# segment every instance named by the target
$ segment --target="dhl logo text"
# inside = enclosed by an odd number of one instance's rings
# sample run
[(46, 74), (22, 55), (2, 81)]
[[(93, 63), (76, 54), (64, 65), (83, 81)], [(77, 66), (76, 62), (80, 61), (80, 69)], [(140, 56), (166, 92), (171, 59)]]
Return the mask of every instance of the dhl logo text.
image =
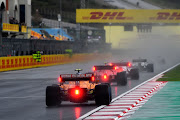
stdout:
[(100, 19), (105, 20), (120, 20), (129, 19), (133, 19), (133, 17), (124, 17), (124, 13), (126, 12), (105, 12), (107, 13), (99, 12), (91, 12), (90, 15), (92, 16), (88, 17), (83, 17), (83, 19), (98, 20)]
[(157, 13), (158, 17), (156, 18), (149, 18), (152, 20), (180, 20), (180, 13), (176, 12), (172, 13), (166, 12), (161, 12)]

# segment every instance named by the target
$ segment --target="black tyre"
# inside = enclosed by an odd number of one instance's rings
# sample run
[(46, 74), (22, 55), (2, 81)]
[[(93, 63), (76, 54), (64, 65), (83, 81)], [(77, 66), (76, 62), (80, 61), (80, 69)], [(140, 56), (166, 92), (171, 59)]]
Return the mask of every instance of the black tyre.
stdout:
[(110, 94), (110, 102), (112, 100), (112, 96), (111, 87), (110, 83), (103, 83), (106, 84), (109, 86)]
[(154, 72), (154, 65), (152, 64), (148, 64), (147, 67), (147, 72)]
[(116, 79), (117, 81), (117, 85), (123, 85), (123, 86), (127, 85), (127, 76), (126, 71), (122, 71), (124, 72), (117, 73)]
[(49, 106), (56, 106), (61, 104), (61, 100), (60, 87), (58, 86), (47, 86), (46, 91), (46, 105)]
[(138, 80), (139, 78), (139, 70), (135, 68), (130, 70), (130, 75), (131, 79)]
[(111, 89), (110, 85), (104, 84), (99, 84), (101, 85), (96, 85), (95, 88), (95, 101), (97, 105), (109, 105), (111, 101), (112, 98), (110, 97), (112, 96), (111, 93)]

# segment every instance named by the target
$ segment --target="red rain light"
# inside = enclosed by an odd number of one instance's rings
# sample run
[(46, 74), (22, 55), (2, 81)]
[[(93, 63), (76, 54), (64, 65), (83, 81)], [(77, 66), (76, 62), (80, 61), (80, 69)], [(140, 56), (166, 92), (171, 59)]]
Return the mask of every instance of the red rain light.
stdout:
[(59, 78), (59, 82), (62, 82), (62, 78), (60, 76)]
[(93, 71), (97, 70), (95, 69), (97, 68), (93, 67)]
[(104, 75), (104, 79), (107, 79), (107, 75)]
[(128, 66), (129, 67), (133, 66), (132, 65), (129, 61)]
[(112, 66), (112, 63), (109, 63), (110, 66)]
[(114, 69), (117, 70), (117, 67), (115, 65)]
[(79, 95), (79, 90), (77, 88), (75, 91), (75, 95)]
[(90, 79), (94, 82), (95, 81), (95, 77), (94, 76)]

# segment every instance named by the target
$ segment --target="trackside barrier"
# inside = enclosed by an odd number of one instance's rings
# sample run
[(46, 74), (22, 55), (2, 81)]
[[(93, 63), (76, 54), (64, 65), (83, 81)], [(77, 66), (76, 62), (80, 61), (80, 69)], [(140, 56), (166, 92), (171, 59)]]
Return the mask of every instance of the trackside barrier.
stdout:
[(59, 64), (63, 64), (79, 62), (88, 61), (102, 58), (106, 58), (112, 56), (109, 54), (75, 54), (70, 58), (68, 54), (63, 54), (59, 55), (42, 55), (41, 60), (41, 62), (37, 62), (36, 59), (33, 59), (33, 56), (22, 56), (4, 57), (0, 57), (0, 72), (5, 71), (15, 70), (31, 68), (47, 66), (50, 66)]

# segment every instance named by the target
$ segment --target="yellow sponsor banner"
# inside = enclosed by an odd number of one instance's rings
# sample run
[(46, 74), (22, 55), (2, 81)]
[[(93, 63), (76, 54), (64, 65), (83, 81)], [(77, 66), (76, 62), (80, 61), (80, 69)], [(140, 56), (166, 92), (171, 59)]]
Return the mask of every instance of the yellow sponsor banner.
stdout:
[(15, 24), (13, 24), (3, 23), (3, 31), (17, 32), (19, 32), (19, 25)]
[(26, 33), (27, 31), (27, 27), (25, 26), (21, 26), (21, 32)]
[(138, 10), (132, 9), (77, 9), (76, 12), (76, 22), (79, 23), (180, 23), (180, 10), (176, 9), (171, 10), (169, 9), (156, 10), (152, 10), (136, 9)]
[(111, 54), (95, 54), (91, 53), (93, 54), (75, 54), (70, 58), (68, 54), (52, 55), (42, 55), (42, 60), (41, 62), (37, 62), (34, 58), (33, 60), (33, 56), (20, 56), (4, 57), (0, 57), (0, 72), (3, 71), (15, 70), (22, 69), (32, 68), (39, 67), (49, 66), (61, 64), (71, 63), (75, 63), (79, 62), (88, 61), (96, 59), (101, 59), (109, 57), (111, 57)]

